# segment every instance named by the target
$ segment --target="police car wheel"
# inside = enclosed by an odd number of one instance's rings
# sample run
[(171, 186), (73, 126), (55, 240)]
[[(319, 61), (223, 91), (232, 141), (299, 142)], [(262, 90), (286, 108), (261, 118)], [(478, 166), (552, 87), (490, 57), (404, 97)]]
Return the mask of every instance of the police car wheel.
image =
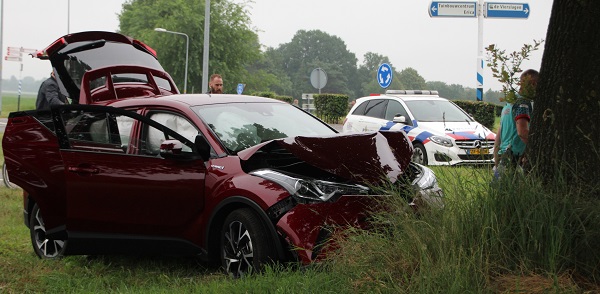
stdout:
[(412, 157), (412, 162), (418, 163), (423, 165), (427, 165), (428, 163), (427, 153), (425, 147), (420, 143), (413, 143), (414, 151)]

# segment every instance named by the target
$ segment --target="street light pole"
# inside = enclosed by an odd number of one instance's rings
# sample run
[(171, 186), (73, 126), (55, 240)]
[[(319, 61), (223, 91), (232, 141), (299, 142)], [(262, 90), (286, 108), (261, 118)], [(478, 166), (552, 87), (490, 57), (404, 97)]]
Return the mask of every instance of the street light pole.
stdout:
[(208, 89), (208, 75), (209, 53), (209, 43), (210, 21), (210, 0), (205, 0), (205, 14), (204, 35), (204, 39), (203, 60), (202, 83), (202, 93), (207, 93)]
[(184, 94), (187, 93), (187, 86), (188, 66), (188, 62), (189, 42), (189, 38), (187, 34), (179, 32), (169, 31), (163, 28), (155, 28), (154, 30), (158, 32), (170, 33), (185, 36), (186, 40), (186, 44), (185, 63), (184, 82)]

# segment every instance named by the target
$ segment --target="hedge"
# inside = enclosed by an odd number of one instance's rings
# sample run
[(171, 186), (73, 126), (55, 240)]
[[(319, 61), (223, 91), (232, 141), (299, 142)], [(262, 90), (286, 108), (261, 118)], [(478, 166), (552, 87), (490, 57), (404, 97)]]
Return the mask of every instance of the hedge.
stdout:
[(492, 103), (476, 101), (468, 100), (470, 101), (460, 100), (454, 100), (452, 101), (464, 110), (469, 114), (477, 121), (485, 126), (491, 130), (494, 128), (494, 124), (497, 111), (497, 105)]

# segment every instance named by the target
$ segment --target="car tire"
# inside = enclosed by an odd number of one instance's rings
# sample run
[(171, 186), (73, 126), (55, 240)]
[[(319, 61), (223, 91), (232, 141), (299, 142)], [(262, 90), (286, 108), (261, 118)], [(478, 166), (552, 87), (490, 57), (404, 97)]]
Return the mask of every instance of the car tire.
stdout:
[(264, 264), (270, 261), (274, 255), (274, 246), (270, 236), (268, 236), (266, 226), (252, 209), (246, 208), (233, 211), (229, 214), (225, 220), (221, 232), (220, 254), (222, 266), (226, 273), (235, 278), (243, 277), (254, 272), (259, 272)]
[(35, 252), (38, 257), (45, 259), (53, 259), (62, 257), (67, 245), (67, 240), (55, 240), (46, 238), (46, 230), (40, 209), (36, 203), (31, 212), (29, 225), (32, 244)]
[(420, 164), (424, 165), (428, 165), (428, 160), (427, 153), (425, 147), (420, 143), (416, 142), (414, 143), (413, 144), (414, 150), (411, 161)]
[(18, 187), (15, 184), (11, 183), (9, 179), (7, 169), (5, 161), (2, 166), (2, 177), (5, 187), (13, 189)]

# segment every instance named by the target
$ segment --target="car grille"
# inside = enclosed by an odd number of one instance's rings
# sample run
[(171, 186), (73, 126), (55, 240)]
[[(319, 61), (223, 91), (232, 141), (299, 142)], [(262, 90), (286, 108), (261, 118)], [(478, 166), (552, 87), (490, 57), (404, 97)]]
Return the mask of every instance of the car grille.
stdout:
[[(494, 142), (495, 141), (487, 140), (456, 140), (455, 142), (457, 146), (461, 149), (472, 149), (477, 148), (488, 149), (493, 148)], [(481, 146), (476, 146), (479, 145)]]
[(482, 161), (489, 160), (493, 159), (493, 154), (492, 149), (495, 141), (487, 140), (456, 140), (455, 142), (457, 146), (461, 149), (465, 150), (478, 149), (476, 148), (484, 149), (488, 149), (488, 154), (459, 154), (458, 156), (461, 160), (472, 161)]

